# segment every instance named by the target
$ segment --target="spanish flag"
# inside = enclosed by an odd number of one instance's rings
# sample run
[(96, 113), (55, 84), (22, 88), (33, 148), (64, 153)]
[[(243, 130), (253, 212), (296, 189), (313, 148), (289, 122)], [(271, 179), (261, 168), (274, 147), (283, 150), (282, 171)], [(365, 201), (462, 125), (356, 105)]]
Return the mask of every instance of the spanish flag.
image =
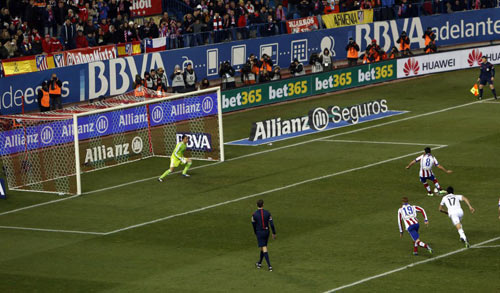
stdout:
[(37, 65), (36, 61), (35, 56), (29, 56), (25, 57), (22, 57), (3, 60), (2, 61), (5, 76), (34, 72), (38, 71)]
[(470, 92), (473, 94), (475, 95), (473, 96), (478, 96), (479, 94), (478, 86), (477, 84), (473, 84), (475, 85), (471, 88)]

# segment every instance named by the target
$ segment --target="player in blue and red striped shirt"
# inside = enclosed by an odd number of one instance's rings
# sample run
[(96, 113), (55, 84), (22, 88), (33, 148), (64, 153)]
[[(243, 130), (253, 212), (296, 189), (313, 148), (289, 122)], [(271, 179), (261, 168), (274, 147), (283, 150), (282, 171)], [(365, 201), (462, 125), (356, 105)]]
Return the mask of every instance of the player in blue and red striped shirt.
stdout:
[(258, 209), (252, 214), (251, 221), (253, 226), (254, 232), (257, 238), (259, 249), (260, 247), (260, 258), (256, 265), (257, 268), (260, 269), (263, 258), (265, 258), (268, 265), (269, 272), (273, 270), (269, 259), (267, 245), (269, 237), (269, 226), (272, 230), (272, 236), (274, 240), (276, 237), (276, 231), (274, 225), (273, 220), (269, 211), (263, 209), (264, 201), (261, 199), (257, 201), (257, 205)]
[(437, 159), (431, 154), (431, 150), (428, 146), (424, 150), (425, 153), (416, 158), (416, 159), (411, 161), (406, 167), (408, 170), (410, 167), (420, 161), (420, 169), (419, 174), (420, 180), (424, 186), (427, 191), (429, 197), (435, 195), (431, 192), (431, 188), (427, 182), (427, 180), (431, 180), (434, 184), (436, 189), (438, 190), (440, 194), (445, 194), (446, 192), (442, 190), (440, 185), (437, 179), (432, 171), (432, 167), (435, 166), (440, 169), (449, 174), (453, 171), (448, 170), (438, 163)]

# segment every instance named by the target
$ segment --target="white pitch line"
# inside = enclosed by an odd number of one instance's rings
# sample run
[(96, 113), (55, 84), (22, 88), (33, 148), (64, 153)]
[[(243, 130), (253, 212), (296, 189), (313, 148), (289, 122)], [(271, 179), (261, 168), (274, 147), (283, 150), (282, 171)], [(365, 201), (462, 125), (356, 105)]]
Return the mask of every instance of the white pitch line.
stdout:
[[(389, 162), (401, 159), (410, 156), (422, 153), (419, 151), (388, 159), (374, 163), (338, 172), (333, 173), (326, 175), (305, 180), (288, 185), (272, 189), (258, 193), (248, 195), (231, 200), (226, 201), (204, 207), (185, 212), (172, 215), (161, 218), (138, 224), (133, 225), (105, 233), (107, 235), (116, 233), (152, 224), (178, 217), (199, 212), (220, 206), (226, 205), (232, 203), (259, 196), (287, 189), (308, 183), (344, 174), (368, 168)], [(445, 146), (442, 146), (435, 149), (443, 148)]]
[(102, 236), (107, 234), (103, 232), (82, 231), (68, 230), (49, 229), (39, 228), (23, 227), (9, 226), (0, 226), (1, 229), (23, 230), (35, 231), (48, 232), (67, 233), (78, 234), (99, 235)]
[[(468, 250), (467, 248), (462, 248), (457, 250), (453, 251), (434, 257), (424, 260), (413, 263), (399, 268), (376, 275), (339, 287), (323, 292), (326, 293), (334, 292), (367, 282), (372, 280), (392, 274), (410, 268), (414, 267), (418, 265), (423, 264), (437, 260), (443, 258)], [(474, 245), (471, 245), (471, 248), (475, 248), (484, 244), (486, 244), (500, 239), (500, 237), (497, 237), (490, 239)]]
[(400, 145), (408, 145), (427, 146), (439, 146), (444, 147), (448, 145), (432, 144), (417, 143), (407, 142), (393, 142), (373, 141), (351, 140), (339, 140), (327, 139), (323, 139), (319, 141), (331, 142), (350, 143), (357, 143), (376, 144), (381, 144)]
[(474, 248), (500, 248), (500, 245), (492, 245), (488, 246), (483, 246), (471, 247)]
[(12, 210), (0, 213), (0, 216), (17, 212), (33, 208), (50, 204), (66, 200), (71, 199), (77, 197), (77, 195), (73, 195), (73, 196), (63, 198), (55, 200), (45, 202), (28, 206)]
[[(392, 124), (426, 116), (444, 112), (455, 109), (480, 103), (484, 103), (484, 101), (492, 100), (494, 98), (490, 98), (485, 100), (472, 102), (450, 107), (430, 112), (395, 120), (390, 121), (345, 132), (335, 134), (319, 138), (279, 147), (232, 158), (226, 160), (225, 162), (232, 161), (263, 154), (291, 147), (293, 147), (325, 139), (358, 132), (370, 129)], [(82, 193), (82, 195), (96, 193), (126, 186), (150, 180), (157, 179), (157, 176), (141, 179), (117, 185), (95, 190)], [(13, 213), (17, 211), (24, 210), (37, 207), (41, 205), (49, 204), (76, 197), (74, 196), (66, 198), (47, 202), (41, 204), (37, 204), (6, 212), (0, 214), (1, 216), (7, 213)], [(222, 162), (217, 162), (217, 163), (190, 168), (193, 169), (197, 169), (220, 164)]]
[(485, 101), (481, 103), (486, 104), (495, 104), (500, 105), (500, 103), (497, 101)]

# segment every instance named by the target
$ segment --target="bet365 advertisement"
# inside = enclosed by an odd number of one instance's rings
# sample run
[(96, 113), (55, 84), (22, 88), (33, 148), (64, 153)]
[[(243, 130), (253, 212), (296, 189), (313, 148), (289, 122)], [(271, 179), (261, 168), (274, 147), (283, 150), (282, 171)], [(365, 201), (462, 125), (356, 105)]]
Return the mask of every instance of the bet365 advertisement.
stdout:
[(308, 75), (290, 79), (235, 89), (222, 92), (222, 104), (223, 112), (228, 112), (263, 105), (275, 103), (323, 93), (330, 92), (396, 79), (396, 60), (381, 62), (326, 72), (313, 75)]

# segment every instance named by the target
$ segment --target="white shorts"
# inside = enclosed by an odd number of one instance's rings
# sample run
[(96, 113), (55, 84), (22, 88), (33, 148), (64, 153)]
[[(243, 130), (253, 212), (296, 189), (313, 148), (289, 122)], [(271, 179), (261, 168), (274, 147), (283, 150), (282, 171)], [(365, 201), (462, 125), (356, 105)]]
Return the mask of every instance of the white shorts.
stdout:
[(449, 216), (454, 226), (455, 225), (460, 224), (461, 220), (463, 216), (463, 210), (459, 210), (455, 211), (449, 212)]

